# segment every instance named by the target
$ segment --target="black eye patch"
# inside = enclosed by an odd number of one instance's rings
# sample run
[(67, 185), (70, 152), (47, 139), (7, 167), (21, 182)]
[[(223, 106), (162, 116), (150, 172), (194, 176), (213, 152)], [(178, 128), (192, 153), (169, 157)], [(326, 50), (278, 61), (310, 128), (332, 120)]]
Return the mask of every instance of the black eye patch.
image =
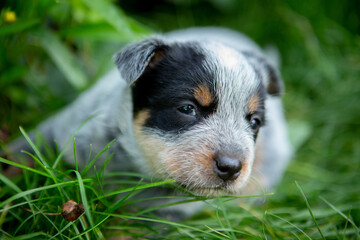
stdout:
[(164, 52), (162, 58), (155, 66), (148, 69), (143, 74), (135, 83), (132, 89), (134, 108), (134, 115), (143, 109), (149, 109), (149, 117), (144, 126), (165, 130), (163, 131), (180, 131), (185, 130), (197, 123), (210, 114), (215, 111), (216, 100), (213, 93), (210, 90), (211, 82), (214, 78), (212, 74), (203, 66), (204, 56), (195, 48), (191, 46), (175, 45)]

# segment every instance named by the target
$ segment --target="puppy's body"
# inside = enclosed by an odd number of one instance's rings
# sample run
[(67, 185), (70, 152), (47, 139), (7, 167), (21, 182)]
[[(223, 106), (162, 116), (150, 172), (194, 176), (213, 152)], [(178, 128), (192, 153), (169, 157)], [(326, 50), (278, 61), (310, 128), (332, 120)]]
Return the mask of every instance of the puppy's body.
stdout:
[[(83, 165), (89, 157), (91, 144), (92, 155), (96, 155), (110, 140), (117, 139), (109, 151), (114, 154), (108, 169), (116, 171), (138, 171), (164, 179), (174, 179), (180, 185), (197, 194), (204, 195), (239, 194), (249, 181), (252, 171), (263, 187), (271, 187), (279, 181), (290, 157), (291, 152), (286, 133), (286, 125), (282, 111), (281, 101), (278, 96), (282, 90), (282, 82), (276, 69), (253, 42), (244, 36), (228, 30), (213, 28), (194, 28), (148, 39), (128, 46), (114, 57), (119, 71), (112, 71), (91, 88), (80, 96), (74, 103), (37, 127), (49, 142), (56, 140), (60, 148), (65, 147), (66, 141), (87, 118), (91, 117), (76, 135), (76, 151), (78, 162)], [(65, 159), (72, 161), (74, 152), (70, 144), (65, 153)], [(11, 152), (16, 152), (21, 145), (16, 143), (9, 146)]]

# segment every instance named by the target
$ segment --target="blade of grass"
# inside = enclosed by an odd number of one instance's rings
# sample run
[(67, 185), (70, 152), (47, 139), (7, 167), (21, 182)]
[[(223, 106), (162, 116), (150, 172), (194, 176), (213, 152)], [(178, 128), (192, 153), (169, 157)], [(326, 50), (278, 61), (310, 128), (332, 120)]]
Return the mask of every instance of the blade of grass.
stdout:
[(223, 199), (222, 198), (218, 198), (218, 202), (221, 210), (223, 214), (223, 216), (227, 225), (228, 225), (228, 228), (231, 229), (230, 233), (227, 234), (231, 234), (232, 238), (235, 239), (236, 239), (236, 237), (233, 231), (232, 225), (230, 223), (227, 213), (226, 209), (223, 203)]
[[(4, 176), (5, 175), (0, 174), (0, 180), (6, 184), (9, 187), (19, 194), (23, 193), (22, 192), (22, 190), (15, 184), (9, 179)], [(25, 195), (21, 197), (24, 197), (31, 210), (34, 211), (33, 207), (33, 203), (32, 205), (30, 199), (28, 196)], [(11, 203), (11, 201), (9, 201), (2, 205), (0, 203), (0, 207), (6, 206), (7, 205)]]
[(304, 192), (300, 186), (297, 182), (296, 180), (295, 183), (301, 194), (305, 202), (311, 216), (313, 221), (317, 228), (322, 238), (323, 239), (325, 240), (325, 238), (316, 220), (309, 203), (306, 196)]
[(205, 225), (205, 227), (218, 234), (228, 239), (231, 239), (229, 236), (222, 233), (214, 229), (209, 226)]
[(12, 189), (16, 192), (20, 193), (21, 192), (23, 191), (15, 184), (9, 179), (2, 174), (0, 174), (0, 180), (6, 184), (4, 185), (6, 185)]
[(40, 175), (44, 176), (48, 178), (52, 177), (51, 176), (45, 173), (35, 169), (22, 164), (18, 163), (8, 160), (5, 159), (0, 157), (0, 162), (17, 167), (21, 168), (21, 169), (30, 171)]
[[(28, 216), (26, 219), (22, 219), (14, 232), (14, 235), (18, 235), (17, 234), (21, 229), (31, 218), (35, 218), (35, 216), (41, 214), (37, 212), (33, 212), (32, 215)], [(34, 220), (33, 222), (35, 222)]]
[(309, 236), (301, 229), (294, 224), (281, 217), (277, 215), (273, 214), (269, 213), (271, 214), (267, 214), (269, 215), (277, 218), (285, 222), (295, 228), (310, 240), (312, 240), (310, 236)]
[(1, 228), (0, 229), (0, 233), (3, 233), (1, 234), (3, 235), (0, 234), (0, 235), (3, 239), (4, 240), (9, 240), (13, 239), (13, 236), (12, 236), (6, 232)]
[[(215, 205), (217, 205), (215, 213), (216, 213), (216, 218), (217, 222), (220, 227), (220, 228), (224, 229), (225, 227), (222, 222), (220, 215), (220, 209), (219, 211), (220, 206), (218, 205), (218, 201), (220, 200), (216, 199), (217, 201), (216, 200), (217, 204)], [(227, 234), (229, 234), (228, 232)]]
[(267, 240), (267, 237), (265, 231), (265, 226), (266, 228), (265, 221), (267, 213), (267, 210), (265, 210), (264, 215), (262, 221), (262, 231), (265, 238), (265, 240)]
[(322, 200), (335, 211), (345, 219), (353, 225), (353, 226), (356, 230), (358, 232), (357, 237), (358, 239), (359, 233), (359, 229), (355, 223), (343, 213), (337, 208), (329, 202), (324, 198), (320, 196), (319, 198)]
[[(52, 197), (49, 197), (41, 199), (37, 199), (31, 200), (28, 202), (24, 202), (12, 205), (8, 208), (9, 210), (12, 209), (16, 208), (20, 206), (25, 205), (29, 203), (33, 203), (41, 201), (50, 200), (52, 200), (57, 198), (59, 197), (54, 196), (50, 196)], [(0, 209), (0, 212), (3, 212), (4, 210), (5, 209)]]
[(106, 157), (104, 163), (100, 170), (100, 182), (101, 180), (100, 184), (102, 185), (99, 185), (103, 188), (104, 177), (105, 175), (105, 170), (108, 164), (113, 157), (114, 155), (114, 153), (110, 154), (107, 158)]
[[(50, 220), (48, 216), (46, 215), (48, 214), (44, 214), (44, 213), (39, 207), (35, 205), (35, 206), (37, 209), (38, 213), (48, 221), (56, 231), (60, 231), (59, 230), (57, 226), (54, 222), (55, 221)], [(35, 222), (34, 224), (36, 224)]]
[[(146, 213), (151, 212), (168, 207), (174, 206), (178, 205), (183, 204), (200, 201), (202, 201), (205, 199), (191, 199), (187, 200), (179, 201), (176, 202), (164, 204), (155, 207), (144, 209), (143, 211), (139, 211), (136, 215), (137, 216), (142, 215)], [(166, 199), (166, 196), (162, 197), (160, 197), (152, 198), (143, 199), (140, 201), (145, 201), (155, 199)], [(171, 196), (170, 198), (172, 199)]]
[(43, 157), (41, 153), (38, 149), (34, 143), (30, 138), (23, 128), (21, 126), (19, 127), (20, 131), (28, 143), (31, 147), (38, 158), (40, 160), (41, 164), (47, 168), (49, 168), (49, 166), (48, 164)]
[[(20, 130), (22, 134), (33, 150), (41, 162), (37, 161), (40, 165), (41, 167), (45, 169), (45, 170), (51, 177), (55, 184), (58, 183), (57, 179), (55, 175), (46, 161), (43, 157), (41, 153), (30, 138), (22, 127), (19, 127)], [(64, 194), (66, 194), (65, 191), (64, 193), (60, 187), (57, 187), (59, 193), (64, 200)], [(32, 154), (28, 153), (31, 156), (33, 156), (34, 160), (37, 160)], [(46, 181), (46, 185), (47, 183), (47, 182), (49, 178)]]
[[(49, 189), (56, 188), (62, 186), (73, 185), (77, 183), (77, 181), (67, 181), (69, 182), (64, 182), (50, 185), (32, 189), (25, 191), (20, 192), (16, 194), (4, 201), (0, 203), (0, 208), (4, 207), (6, 204), (15, 200), (31, 194)], [(92, 181), (89, 179), (85, 179), (82, 181), (87, 182)], [(1, 173), (0, 176), (2, 176)]]
[[(350, 216), (351, 211), (349, 211), (349, 215), (346, 221), (343, 231), (343, 240), (345, 240), (345, 238), (346, 234), (349, 221), (347, 220), (351, 217)], [(357, 237), (356, 238), (357, 240)]]
[[(57, 181), (55, 175), (50, 171), (50, 167), (38, 149), (28, 135), (22, 127), (19, 127), (20, 130), (22, 134), (33, 150), (40, 161), (42, 163), (39, 165), (43, 165), (43, 167), (49, 174), (55, 183), (57, 183)], [(30, 155), (32, 156), (31, 153)], [(34, 160), (36, 160), (35, 158)]]
[(156, 219), (141, 217), (137, 217), (125, 215), (111, 213), (111, 214), (100, 212), (94, 211), (93, 213), (99, 214), (100, 215), (104, 215), (111, 216), (124, 219), (138, 220), (143, 221), (158, 223), (167, 224), (167, 225), (177, 227), (189, 229), (195, 231), (200, 232), (210, 237), (217, 239), (219, 238), (219, 235), (214, 234), (210, 232), (205, 231), (201, 229), (183, 224), (160, 219)]
[(95, 232), (97, 236), (98, 239), (104, 239), (104, 237), (101, 232), (98, 228), (92, 228), (94, 225), (94, 224), (90, 209), (91, 209), (88, 203), (87, 199), (86, 192), (83, 181), (81, 175), (78, 171), (74, 171), (76, 174), (79, 185), (80, 192), (82, 203), (84, 207), (85, 211), (85, 215), (86, 215), (89, 222), (90, 226)]
[[(80, 217), (79, 220), (82, 227), (82, 231), (86, 229), (88, 229), (88, 225), (84, 216)], [(92, 239), (90, 237), (90, 233), (87, 233), (85, 236), (87, 240), (88, 240)], [(84, 212), (83, 216), (84, 214), (85, 214)]]
[(10, 208), (10, 205), (12, 204), (8, 203), (7, 203), (4, 208), (0, 216), (0, 230), (2, 226), (2, 224), (3, 224), (7, 214)]
[[(150, 212), (164, 208), (174, 206), (176, 205), (189, 203), (194, 202), (216, 199), (218, 197), (201, 197), (195, 196), (189, 195), (191, 196), (187, 196), (183, 195), (185, 196), (161, 196), (146, 198), (140, 200), (130, 201), (124, 204), (126, 205), (130, 205), (138, 203), (140, 201), (145, 201), (161, 199), (173, 199), (177, 198), (180, 199), (184, 199), (185, 197), (185, 200), (171, 203), (168, 203), (151, 208), (144, 209), (144, 210), (137, 213), (136, 215), (142, 215), (146, 213)], [(221, 198), (227, 198), (229, 201), (237, 199), (242, 198), (241, 196), (227, 196)], [(188, 198), (192, 198), (193, 199), (188, 199)], [(253, 196), (256, 197), (258, 196)]]
[(97, 170), (96, 166), (94, 166), (94, 172), (95, 178), (99, 187), (100, 187), (100, 195), (103, 195), (104, 194), (103, 189), (103, 187), (100, 180), (99, 174)]
[(75, 169), (77, 173), (78, 171), (78, 165), (77, 161), (76, 148), (76, 138), (74, 137), (73, 149), (74, 151), (74, 157)]
[[(245, 210), (250, 214), (260, 221), (263, 225), (265, 224), (266, 229), (273, 239), (278, 239), (274, 231), (271, 227), (269, 223), (264, 219), (263, 215), (256, 211), (247, 204), (246, 204), (243, 202), (239, 202), (238, 205)], [(263, 195), (258, 195), (261, 196), (266, 196), (266, 194), (261, 194)], [(273, 195), (272, 193), (271, 195)]]
[(63, 232), (67, 229), (72, 225), (74, 224), (74, 222), (70, 222), (68, 223), (59, 231), (48, 240), (53, 239)]
[(93, 201), (100, 200), (100, 199), (108, 197), (122, 193), (123, 193), (136, 190), (140, 190), (148, 188), (155, 187), (172, 183), (176, 182), (173, 180), (167, 180), (165, 181), (157, 182), (148, 184), (144, 184), (144, 185), (127, 188), (120, 190), (119, 190), (106, 194), (95, 199), (93, 199)]
[(110, 147), (116, 140), (117, 139), (114, 139), (105, 146), (91, 161), (92, 162), (88, 163), (84, 169), (81, 174), (82, 176), (86, 176), (85, 175), (92, 166), (94, 165), (96, 161), (106, 150), (107, 153)]
[[(13, 238), (13, 240), (18, 240), (33, 239), (43, 239), (47, 237), (51, 237), (47, 234), (42, 232), (34, 232), (36, 233), (31, 233), (18, 236)], [(41, 235), (41, 238), (40, 237)]]
[[(108, 208), (110, 209), (105, 212), (112, 213), (124, 203), (126, 199), (127, 199), (135, 192), (136, 188), (134, 188), (134, 191), (131, 191), (128, 193), (121, 199), (117, 202), (113, 204), (113, 205)], [(138, 185), (142, 184), (141, 183), (141, 181), (139, 181)]]
[[(71, 238), (72, 239), (70, 240), (75, 239), (94, 230), (99, 228), (97, 227), (99, 226), (108, 219), (111, 215), (109, 215), (107, 216), (102, 219), (92, 227), (88, 229), (87, 229), (75, 237)], [(104, 237), (103, 238), (104, 240)]]
[(77, 127), (73, 133), (69, 138), (65, 144), (62, 150), (55, 161), (52, 167), (52, 168), (56, 168), (56, 167), (66, 150), (69, 145), (72, 141), (76, 135), (81, 129), (82, 127), (98, 115), (98, 113), (94, 113), (83, 121), (79, 126), (80, 127)]
[(77, 178), (79, 185), (80, 194), (82, 202), (82, 203), (84, 206), (85, 211), (85, 215), (86, 215), (88, 220), (91, 227), (94, 225), (93, 222), (90, 210), (87, 199), (86, 192), (83, 181), (81, 177), (81, 176), (78, 171), (74, 171), (77, 177)]

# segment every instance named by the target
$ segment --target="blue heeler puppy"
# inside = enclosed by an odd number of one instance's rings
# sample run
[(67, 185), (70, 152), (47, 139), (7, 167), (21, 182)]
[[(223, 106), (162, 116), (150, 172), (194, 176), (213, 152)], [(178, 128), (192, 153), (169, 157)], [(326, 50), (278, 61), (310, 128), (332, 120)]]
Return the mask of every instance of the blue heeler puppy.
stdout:
[[(194, 28), (152, 37), (127, 46), (114, 57), (118, 69), (111, 72), (69, 106), (38, 126), (37, 130), (51, 143), (56, 140), (60, 148), (64, 147), (67, 140), (85, 119), (93, 115), (92, 119), (83, 126), (76, 136), (77, 160), (84, 164), (89, 157), (91, 144), (93, 155), (97, 154), (110, 140), (117, 139), (109, 151), (114, 154), (109, 169), (119, 171), (137, 171), (162, 179), (174, 179), (177, 184), (196, 194), (208, 196), (238, 194), (255, 178), (258, 186), (269, 188), (279, 181), (290, 158), (291, 152), (287, 136), (280, 96), (283, 90), (283, 83), (274, 62), (271, 62), (253, 42), (244, 36), (226, 29), (212, 28)], [(73, 150), (69, 146), (64, 157), (69, 161), (73, 161)], [(10, 151), (15, 152), (24, 147), (15, 142), (8, 147)]]

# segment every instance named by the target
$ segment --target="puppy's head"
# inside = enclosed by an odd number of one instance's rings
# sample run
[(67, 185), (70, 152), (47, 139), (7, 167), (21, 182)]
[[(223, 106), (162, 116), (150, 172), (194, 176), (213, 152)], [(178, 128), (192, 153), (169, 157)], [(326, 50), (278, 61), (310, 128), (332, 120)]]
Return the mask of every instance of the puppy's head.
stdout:
[(160, 39), (149, 39), (128, 46), (115, 56), (116, 63), (122, 76), (132, 87), (134, 110), (134, 127), (137, 141), (146, 161), (146, 168), (156, 176), (163, 179), (175, 179), (177, 183), (196, 194), (207, 195), (236, 194), (249, 178), (253, 162), (256, 137), (260, 128), (264, 122), (264, 101), (267, 94), (278, 94), (281, 90), (281, 81), (277, 76), (276, 71), (263, 59), (250, 53), (241, 52), (215, 42), (202, 43), (198, 42), (168, 43)]

